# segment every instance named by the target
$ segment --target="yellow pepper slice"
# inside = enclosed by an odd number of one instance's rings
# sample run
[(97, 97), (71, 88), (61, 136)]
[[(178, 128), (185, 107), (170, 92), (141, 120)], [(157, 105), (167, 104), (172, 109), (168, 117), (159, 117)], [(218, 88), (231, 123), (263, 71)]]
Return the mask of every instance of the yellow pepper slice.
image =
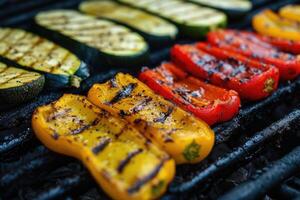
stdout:
[(134, 200), (149, 199), (156, 199), (165, 192), (168, 185), (174, 176), (175, 170), (175, 162), (169, 156), (154, 145), (127, 122), (119, 118), (114, 117), (106, 111), (98, 108), (89, 102), (86, 97), (66, 94), (57, 101), (48, 105), (40, 107), (35, 111), (32, 120), (32, 126), (36, 135), (46, 146), (54, 151), (80, 159), (90, 171), (95, 179), (110, 196), (114, 199)]
[(300, 5), (288, 5), (283, 7), (279, 10), (279, 14), (280, 16), (290, 20), (294, 20), (300, 22)]
[(272, 11), (270, 10), (264, 10), (264, 11), (254, 16), (252, 21), (253, 27), (256, 31), (264, 35), (280, 38), (298, 41), (300, 40), (300, 24), (294, 21), (289, 20), (281, 17)]
[(214, 133), (205, 122), (199, 120), (168, 101), (157, 95), (149, 88), (144, 84), (130, 75), (119, 73), (114, 78), (107, 82), (102, 84), (95, 84), (90, 90), (88, 94), (88, 99), (96, 105), (112, 113), (117, 116), (120, 116), (127, 120), (144, 133), (147, 138), (159, 146), (173, 157), (177, 164), (186, 163), (196, 163), (204, 159), (210, 152), (214, 144)]

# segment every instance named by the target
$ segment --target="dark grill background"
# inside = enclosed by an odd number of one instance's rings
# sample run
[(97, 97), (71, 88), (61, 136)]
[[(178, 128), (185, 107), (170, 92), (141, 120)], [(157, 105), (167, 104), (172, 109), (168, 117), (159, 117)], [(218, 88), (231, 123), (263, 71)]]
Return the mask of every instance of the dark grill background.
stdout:
[[(230, 121), (213, 127), (216, 133), (216, 144), (212, 153), (205, 161), (195, 165), (183, 165), (177, 167), (177, 175), (163, 199), (215, 199), (223, 196), (223, 199), (255, 199), (259, 198), (292, 199), (300, 196), (300, 97), (300, 78), (294, 81), (280, 85), (279, 89), (270, 97), (262, 101), (251, 103), (244, 103), (239, 115)], [(94, 82), (102, 82), (110, 78), (118, 71), (127, 71), (122, 69), (111, 69), (92, 76), (85, 81), (79, 89), (70, 89), (63, 91), (54, 91), (46, 90), (37, 98), (26, 104), (4, 111), (0, 113), (0, 199), (108, 199), (79, 161), (52, 152), (45, 148), (33, 135), (30, 124), (31, 114), (36, 107), (50, 102), (60, 97), (63, 92), (84, 94)], [(18, 1), (0, 0), (0, 26), (15, 26), (33, 30), (31, 19), (38, 11), (56, 8), (75, 8), (80, 1), (76, 0), (61, 1), (57, 0), (44, 0), (38, 1), (34, 0)], [(231, 19), (229, 23), (229, 28), (251, 29), (251, 17), (265, 7), (276, 9), (289, 3), (300, 3), (296, 0), (255, 0), (253, 9), (245, 18)], [(169, 47), (164, 47), (151, 53), (151, 62), (148, 66), (155, 66), (163, 60), (168, 59)], [(193, 42), (182, 38), (175, 42)], [(136, 70), (129, 72), (135, 74)]]

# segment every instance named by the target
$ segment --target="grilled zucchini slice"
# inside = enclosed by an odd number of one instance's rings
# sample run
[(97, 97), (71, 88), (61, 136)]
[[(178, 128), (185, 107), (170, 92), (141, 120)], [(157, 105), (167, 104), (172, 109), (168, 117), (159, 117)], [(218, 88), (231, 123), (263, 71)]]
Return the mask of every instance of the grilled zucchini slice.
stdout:
[(43, 88), (45, 80), (44, 76), (38, 73), (34, 72), (30, 72), (25, 70), (12, 67), (8, 67), (5, 63), (0, 63), (0, 99), (1, 109), (8, 105), (15, 105), (29, 100), (35, 97), (40, 93)]
[(210, 0), (188, 0), (191, 2), (196, 3), (200, 5), (206, 6), (218, 9), (225, 12), (226, 13), (230, 16), (235, 17), (233, 16), (238, 16), (246, 14), (246, 12), (250, 11), (252, 9), (252, 5), (251, 1), (247, 0), (220, 0), (216, 1)]
[(134, 199), (138, 200), (147, 199), (155, 199), (165, 192), (168, 185), (174, 176), (175, 170), (175, 163), (168, 155), (143, 137), (138, 131), (126, 122), (93, 105), (83, 96), (66, 94), (57, 101), (48, 105), (40, 107), (35, 111), (32, 120), (32, 126), (36, 135), (46, 146), (54, 151), (74, 157), (82, 161), (102, 188), (114, 199), (122, 199), (127, 200)]
[(44, 73), (46, 78), (47, 85), (51, 87), (61, 87), (72, 86), (79, 87), (81, 80), (89, 76), (89, 70), (86, 64), (78, 59), (74, 54), (50, 41), (39, 36), (21, 29), (7, 28), (0, 28), (0, 57), (4, 58), (17, 66)]
[(186, 2), (179, 0), (163, 0), (165, 1), (157, 0), (143, 0), (139, 1), (133, 0), (118, 0), (123, 3), (139, 8), (154, 14), (162, 17), (169, 21), (174, 23), (179, 29), (180, 33), (186, 36), (198, 39), (206, 35), (206, 33), (217, 28), (221, 27), (225, 27), (227, 22), (227, 18), (225, 14), (212, 8), (202, 7), (198, 5), (192, 3)]
[(147, 13), (143, 11), (126, 6), (120, 4), (115, 2), (104, 0), (100, 0), (98, 1), (86, 1), (80, 4), (80, 10), (85, 13), (99, 17), (106, 18), (122, 24), (127, 26), (132, 29), (140, 33), (151, 45), (155, 47), (160, 46), (171, 43), (175, 38), (178, 32), (177, 27), (163, 19)]
[(101, 63), (105, 66), (136, 66), (145, 63), (148, 59), (148, 46), (143, 37), (127, 28), (110, 21), (98, 19), (92, 16), (81, 14), (79, 12), (70, 10), (54, 10), (52, 11), (47, 11), (39, 13), (35, 18), (36, 23), (41, 27), (43, 27), (47, 34), (54, 35), (54, 39), (63, 42), (68, 46), (77, 50), (78, 55), (81, 55), (83, 59), (86, 58), (86, 61), (93, 65)]
[(124, 118), (137, 127), (140, 131), (144, 133), (147, 138), (155, 143), (172, 156), (178, 164), (185, 163), (196, 163), (202, 160), (208, 155), (212, 148), (214, 143), (214, 133), (205, 122), (197, 119), (188, 113), (157, 95), (148, 87), (138, 80), (127, 74), (119, 73), (111, 80), (103, 84), (95, 84), (90, 90), (88, 94), (88, 99), (96, 105), (116, 115)]

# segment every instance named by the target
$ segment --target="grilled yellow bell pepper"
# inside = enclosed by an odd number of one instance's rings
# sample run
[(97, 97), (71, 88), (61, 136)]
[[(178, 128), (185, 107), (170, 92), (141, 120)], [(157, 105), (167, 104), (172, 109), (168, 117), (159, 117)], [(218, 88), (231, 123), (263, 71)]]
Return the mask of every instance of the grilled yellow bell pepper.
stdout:
[(294, 20), (300, 22), (300, 5), (288, 5), (283, 7), (279, 10), (279, 14), (280, 16), (290, 20)]
[(253, 27), (256, 31), (264, 35), (280, 38), (298, 41), (300, 40), (300, 25), (296, 21), (292, 21), (281, 17), (272, 11), (270, 10), (265, 10), (255, 16), (254, 16), (252, 21)]
[(153, 91), (140, 81), (127, 74), (119, 73), (111, 80), (103, 84), (95, 84), (90, 90), (88, 94), (88, 99), (96, 105), (114, 114), (122, 117), (137, 127), (140, 131), (144, 133), (147, 138), (159, 146), (173, 157), (177, 164), (186, 163), (196, 163), (202, 160), (208, 155), (212, 148), (214, 143), (214, 133), (205, 122), (201, 121), (157, 95)]
[(155, 199), (165, 192), (168, 185), (173, 178), (175, 171), (175, 162), (169, 156), (154, 145), (127, 122), (119, 118), (114, 117), (106, 111), (98, 108), (89, 102), (86, 97), (75, 95), (65, 95), (57, 101), (45, 106), (39, 107), (35, 112), (32, 119), (32, 126), (37, 137), (49, 148), (57, 152), (75, 157), (82, 161), (105, 191), (114, 199), (134, 199), (138, 200), (145, 199)]

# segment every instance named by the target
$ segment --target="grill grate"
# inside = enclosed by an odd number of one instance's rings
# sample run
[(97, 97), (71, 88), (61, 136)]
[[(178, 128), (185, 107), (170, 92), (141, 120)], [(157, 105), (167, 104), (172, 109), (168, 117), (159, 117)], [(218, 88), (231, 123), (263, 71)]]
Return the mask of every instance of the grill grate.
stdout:
[[(239, 114), (232, 120), (214, 127), (216, 134), (216, 144), (212, 153), (204, 162), (196, 165), (183, 165), (177, 167), (177, 174), (167, 193), (162, 199), (214, 199), (222, 196), (231, 199), (243, 194), (244, 188), (255, 183), (263, 184), (264, 190), (262, 190), (254, 184), (253, 190), (249, 191), (247, 198), (256, 198), (256, 195), (273, 197), (284, 199), (288, 197), (293, 198), (300, 194), (299, 179), (299, 166), (299, 161), (300, 127), (300, 78), (292, 82), (282, 84), (272, 96), (262, 101), (244, 105)], [(64, 91), (44, 91), (39, 97), (28, 103), (0, 113), (0, 198), (9, 199), (79, 199), (109, 199), (97, 185), (84, 167), (77, 160), (54, 153), (45, 148), (33, 135), (30, 125), (31, 114), (36, 107), (53, 101), (59, 98), (63, 92), (85, 94), (92, 84), (98, 82), (103, 82), (111, 77), (118, 71), (124, 71), (124, 69), (105, 70), (102, 74), (94, 75), (86, 80), (79, 89), (71, 89)], [(22, 3), (18, 2), (13, 4), (8, 1), (0, 6), (6, 5), (7, 9), (0, 14), (0, 25), (6, 25), (22, 27), (31, 30), (30, 20), (38, 11), (55, 8), (75, 8), (79, 1), (60, 1), (54, 0), (38, 1), (28, 0)], [(255, 10), (251, 11), (246, 17), (230, 24), (231, 28), (250, 28), (251, 17), (260, 10), (266, 7), (276, 9), (285, 4), (299, 2), (299, 0), (287, 0), (275, 1), (265, 0), (261, 1), (257, 0), (254, 5)], [(155, 66), (163, 60), (168, 59), (169, 53), (169, 47), (155, 51), (150, 55), (151, 61), (150, 66)], [(182, 38), (176, 43), (187, 43), (193, 42)], [(265, 176), (275, 176), (279, 179), (264, 179)], [(269, 191), (269, 189), (276, 186), (276, 191)], [(16, 9), (8, 9), (15, 4)], [(258, 169), (265, 169), (261, 173)], [(277, 169), (283, 166), (284, 170)], [(283, 164), (294, 162), (288, 165)]]

